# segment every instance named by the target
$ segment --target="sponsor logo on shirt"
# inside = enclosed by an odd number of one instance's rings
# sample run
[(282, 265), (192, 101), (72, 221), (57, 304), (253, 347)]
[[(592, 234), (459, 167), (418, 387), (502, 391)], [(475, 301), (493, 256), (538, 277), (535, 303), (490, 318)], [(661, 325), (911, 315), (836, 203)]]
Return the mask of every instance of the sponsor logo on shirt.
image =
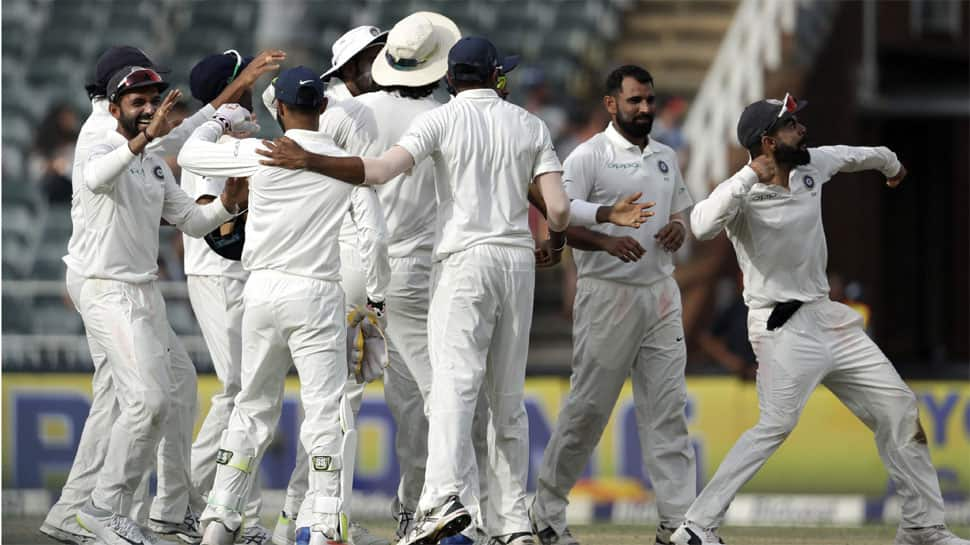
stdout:
[(615, 169), (634, 169), (639, 168), (641, 162), (637, 161), (636, 162), (620, 163), (608, 163), (606, 168)]
[(750, 200), (755, 202), (778, 199), (780, 198), (778, 194), (774, 193), (765, 193), (763, 194), (759, 194), (752, 196)]

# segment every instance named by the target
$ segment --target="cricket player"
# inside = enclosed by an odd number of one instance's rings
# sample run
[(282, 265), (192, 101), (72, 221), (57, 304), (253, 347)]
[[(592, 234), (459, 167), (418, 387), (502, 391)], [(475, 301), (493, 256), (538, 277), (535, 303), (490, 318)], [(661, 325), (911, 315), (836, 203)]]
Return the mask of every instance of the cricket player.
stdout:
[[(222, 145), (215, 142), (250, 113), (237, 105), (232, 111), (224, 106), (229, 123), (210, 122), (197, 129), (178, 157), (180, 166), (203, 176), (250, 177), (251, 192), (242, 263), (250, 273), (244, 292), (242, 385), (217, 457), (218, 470), (202, 519), (207, 524), (202, 543), (217, 545), (231, 544), (242, 522), (252, 475), (270, 441), (282, 407), (283, 386), (289, 365), (295, 365), (300, 376), (302, 401), (307, 415), (301, 427), (301, 441), (310, 458), (309, 492), (297, 519), (311, 521), (310, 544), (345, 543), (349, 538), (347, 507), (351, 488), (356, 442), (352, 412), (342, 392), (347, 378), (347, 332), (344, 294), (340, 286), (338, 233), (350, 201), (351, 187), (315, 173), (259, 166), (258, 139), (246, 139)], [(298, 67), (283, 72), (274, 82), (280, 122), (287, 136), (320, 153), (343, 155), (329, 137), (318, 132), (320, 115), (326, 107), (323, 82), (308, 68)]]
[[(257, 152), (271, 158), (263, 164), (308, 167), (354, 184), (383, 184), (429, 157), (434, 157), (438, 203), (433, 257), (436, 277), (429, 312), (429, 348), (433, 374), (429, 414), (429, 454), (418, 518), (409, 534), (399, 542), (404, 545), (436, 543), (461, 531), (471, 523), (471, 516), (459, 500), (466, 461), (472, 456), (471, 426), (480, 388), (484, 386), (490, 409), (489, 492), (486, 527), (494, 542), (519, 545), (533, 542), (525, 506), (525, 481), (528, 463), (527, 426), (523, 395), (536, 261), (556, 263), (565, 243), (564, 233), (571, 207), (561, 186), (561, 167), (544, 124), (526, 111), (501, 99), (494, 90), (501, 63), (494, 45), (484, 38), (462, 38), (450, 49), (447, 59), (425, 54), (397, 61), (405, 67), (448, 63), (447, 79), (458, 94), (450, 103), (420, 115), (398, 142), (379, 158), (340, 158), (308, 153), (287, 138), (265, 143), (270, 150)], [(536, 251), (527, 220), (529, 182), (539, 184), (550, 223), (551, 239)]]
[[(243, 291), (248, 274), (238, 260), (228, 259), (218, 254), (205, 241), (185, 235), (183, 239), (186, 277), (189, 298), (222, 388), (213, 395), (209, 412), (204, 419), (192, 447), (191, 464), (192, 485), (194, 489), (192, 510), (198, 514), (205, 506), (205, 497), (212, 488), (216, 467), (215, 461), (223, 432), (227, 429), (234, 398), (241, 388)], [(223, 53), (206, 56), (190, 72), (190, 85), (192, 96), (204, 104), (209, 102), (242, 74), (255, 58), (229, 50)], [(261, 500), (258, 480), (254, 478), (238, 543), (261, 544), (269, 541), (269, 531), (259, 523)], [(221, 191), (226, 181), (222, 178), (204, 177), (183, 169), (181, 176), (181, 188), (199, 203), (212, 202)], [(252, 90), (246, 88), (237, 102), (252, 111)], [(250, 130), (259, 130), (255, 124)]]
[[(92, 542), (95, 537), (77, 523), (76, 514), (89, 499), (105, 459), (111, 426), (118, 418), (119, 408), (105, 350), (89, 332), (87, 336), (94, 364), (92, 405), (82, 433), (72, 468), (58, 501), (50, 510), (41, 527), (41, 532), (60, 542), (81, 544)], [(71, 211), (73, 230), (66, 257), (68, 291), (76, 308), (80, 309), (80, 290), (84, 280), (85, 264), (92, 261), (95, 248), (89, 240), (93, 235), (87, 226), (92, 204), (96, 199), (84, 182), (84, 169), (91, 150), (118, 126), (118, 122), (110, 113), (106, 87), (112, 75), (126, 66), (155, 66), (142, 50), (128, 46), (111, 47), (98, 59), (94, 81), (86, 87), (92, 102), (92, 112), (82, 127), (75, 149), (72, 177), (73, 193)], [(186, 507), (189, 484), (186, 466), (195, 412), (195, 371), (184, 348), (169, 327), (170, 356), (175, 363), (176, 380), (186, 386), (179, 389), (175, 413), (181, 425), (173, 421), (166, 433), (173, 439), (164, 441), (158, 455), (158, 490), (151, 517), (184, 540), (191, 542), (200, 538), (191, 511)], [(176, 153), (193, 129), (205, 121), (226, 99), (234, 99), (250, 81), (255, 81), (251, 70), (210, 103), (167, 134), (152, 141), (146, 149), (165, 155)], [(132, 505), (132, 517), (137, 509)]]
[(737, 126), (738, 141), (751, 153), (751, 162), (695, 206), (690, 217), (693, 231), (699, 239), (710, 239), (726, 228), (744, 277), (744, 299), (749, 309), (748, 321), (749, 337), (759, 363), (757, 375), (760, 415), (758, 423), (741, 436), (686, 514), (687, 521), (671, 536), (676, 545), (704, 545), (721, 543), (716, 530), (734, 496), (790, 434), (814, 389), (822, 383), (874, 432), (880, 455), (903, 500), (902, 519), (894, 542), (898, 545), (970, 545), (947, 530), (944, 524), (944, 504), (919, 419), (916, 397), (875, 343), (864, 333), (861, 316), (845, 305), (828, 300), (827, 251), (821, 215), (821, 190), (835, 173), (877, 170), (886, 177), (889, 188), (896, 188), (907, 173), (895, 154), (885, 147), (805, 147), (806, 128), (794, 115), (806, 105), (787, 94), (783, 100), (762, 100), (749, 105), (742, 113)]
[[(78, 522), (108, 545), (141, 544), (149, 540), (126, 514), (130, 511), (133, 493), (155, 453), (166, 424), (190, 435), (192, 418), (185, 422), (176, 409), (184, 397), (183, 388), (195, 389), (194, 368), (176, 369), (182, 362), (170, 358), (170, 331), (161, 294), (157, 286), (158, 228), (163, 219), (188, 233), (201, 236), (232, 217), (245, 197), (244, 184), (228, 184), (219, 201), (199, 206), (178, 187), (163, 157), (145, 149), (150, 141), (169, 133), (167, 115), (181, 94), (176, 90), (161, 98), (168, 85), (152, 68), (129, 66), (114, 73), (106, 87), (111, 115), (117, 120), (117, 131), (105, 134), (100, 144), (91, 147), (82, 179), (88, 191), (84, 204), (91, 236), (89, 261), (84, 262), (78, 303), (88, 332), (105, 351), (121, 413), (110, 429), (106, 457), (88, 503), (77, 513)], [(188, 442), (183, 449), (170, 449), (187, 465)], [(168, 433), (165, 440), (171, 441), (178, 434)]]
[(633, 192), (641, 192), (655, 204), (652, 210), (661, 221), (636, 229), (606, 224), (590, 228), (570, 227), (566, 237), (574, 248), (578, 273), (573, 332), (574, 354), (570, 390), (544, 454), (538, 476), (537, 491), (530, 512), (533, 530), (543, 545), (579, 545), (566, 526), (568, 494), (580, 476), (600, 438), (627, 377), (631, 377), (644, 465), (655, 490), (660, 521), (656, 536), (657, 544), (668, 545), (670, 534), (680, 525), (696, 491), (694, 451), (688, 439), (686, 412), (687, 396), (685, 376), (686, 356), (679, 289), (673, 277), (672, 256), (687, 236), (684, 211), (693, 204), (681, 175), (675, 150), (649, 137), (655, 111), (653, 77), (640, 66), (623, 65), (607, 76), (604, 104), (613, 121), (605, 130), (578, 146), (564, 162), (564, 187), (569, 198), (609, 203)]
[[(387, 229), (379, 200), (373, 188), (355, 188), (351, 194), (351, 206), (344, 219), (340, 232), (341, 286), (344, 291), (349, 313), (355, 306), (364, 306), (380, 313), (385, 313), (385, 296), (391, 272), (388, 265)], [(328, 107), (321, 117), (321, 124), (335, 104), (373, 90), (370, 65), (386, 40), (387, 33), (374, 26), (359, 26), (345, 33), (332, 46), (332, 67), (319, 77), (329, 83), (326, 92)], [(295, 522), (296, 515), (306, 496), (308, 487), (308, 470), (306, 454), (298, 444), (295, 466), (288, 484), (286, 497), (273, 533), (273, 541), (279, 545), (295, 545), (301, 527), (306, 540), (308, 527)], [(378, 378), (373, 376), (359, 382), (355, 377), (349, 377), (345, 392), (356, 419), (359, 412), (366, 383)], [(351, 521), (351, 534), (356, 545), (387, 545), (387, 540), (375, 536), (356, 521)], [(273, 116), (277, 114), (274, 85), (269, 85), (263, 95), (264, 104)], [(333, 138), (336, 134), (321, 127), (321, 131)], [(346, 142), (336, 142), (339, 146), (347, 151)]]

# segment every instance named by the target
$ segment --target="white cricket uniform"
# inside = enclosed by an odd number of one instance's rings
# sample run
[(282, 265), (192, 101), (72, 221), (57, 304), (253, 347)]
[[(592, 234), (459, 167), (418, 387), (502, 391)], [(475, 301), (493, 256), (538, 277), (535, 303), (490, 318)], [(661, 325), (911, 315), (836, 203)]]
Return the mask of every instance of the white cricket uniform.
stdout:
[(468, 461), (473, 457), (471, 429), (479, 391), (484, 386), (491, 412), (486, 533), (493, 536), (530, 531), (525, 502), (525, 488), (528, 465), (528, 425), (523, 398), (535, 279), (534, 241), (528, 225), (527, 187), (539, 174), (562, 171), (547, 128), (536, 116), (501, 99), (492, 89), (463, 90), (448, 103), (418, 116), (397, 144), (409, 152), (417, 165), (430, 156), (434, 160), (437, 201), (435, 236), (433, 293), (429, 311), (428, 337), (433, 377), (429, 408), (429, 444), (425, 486), (418, 506), (421, 511), (430, 510), (461, 491)]
[[(184, 407), (184, 389), (196, 390), (195, 373), (190, 361), (169, 356), (175, 341), (167, 321), (164, 302), (156, 284), (159, 222), (163, 219), (199, 237), (231, 217), (220, 201), (199, 207), (177, 185), (162, 157), (149, 151), (136, 156), (129, 151), (127, 139), (113, 131), (104, 135), (102, 143), (91, 148), (82, 179), (87, 190), (82, 193), (88, 247), (79, 274), (85, 278), (79, 294), (80, 307), (88, 333), (105, 349), (120, 410), (119, 418), (113, 423), (105, 461), (91, 496), (95, 505), (123, 515), (129, 511), (135, 487), (149, 465), (156, 447), (181, 466), (159, 469), (159, 480), (171, 479), (163, 487), (185, 497), (177, 513), (153, 513), (154, 518), (182, 521), (188, 499), (188, 472), (189, 442), (175, 436), (185, 433), (190, 438), (195, 406), (193, 393), (191, 407)], [(165, 425), (174, 425), (179, 433), (170, 432), (158, 443)], [(172, 490), (177, 481), (185, 490)]]
[[(229, 145), (215, 143), (223, 129), (214, 121), (200, 127), (179, 154), (179, 165), (197, 174), (222, 177), (241, 176), (250, 177), (249, 211), (242, 265), (250, 274), (244, 293), (242, 385), (220, 447), (232, 456), (219, 466), (202, 521), (220, 520), (229, 529), (239, 529), (250, 480), (249, 472), (256, 467), (272, 437), (282, 406), (284, 380), (289, 367), (295, 364), (301, 380), (301, 398), (306, 414), (300, 431), (302, 445), (312, 458), (327, 459), (329, 468), (311, 472), (309, 502), (315, 493), (317, 504), (302, 506), (300, 518), (315, 523), (324, 501), (334, 507), (340, 494), (341, 432), (339, 418), (340, 400), (347, 375), (345, 299), (341, 288), (338, 237), (341, 221), (350, 204), (351, 186), (316, 173), (260, 166), (259, 139), (245, 139)], [(309, 151), (329, 155), (347, 155), (326, 136), (313, 131), (289, 130), (284, 134)]]
[[(192, 485), (197, 493), (193, 495), (193, 511), (199, 513), (205, 506), (205, 497), (212, 488), (216, 469), (215, 462), (222, 434), (227, 428), (235, 397), (241, 388), (243, 292), (248, 274), (243, 268), (241, 262), (224, 258), (211, 249), (204, 240), (183, 235), (184, 267), (189, 298), (222, 388), (212, 396), (210, 408), (201, 425), (192, 447), (191, 460)], [(181, 177), (181, 187), (194, 199), (204, 196), (218, 197), (224, 189), (225, 179), (201, 176), (183, 169)], [(261, 505), (259, 478), (254, 480), (245, 512), (244, 526), (258, 525)]]
[[(699, 239), (713, 238), (725, 227), (744, 276), (744, 299), (749, 308), (748, 325), (749, 337), (759, 363), (757, 379), (760, 414), (758, 423), (742, 435), (687, 513), (687, 519), (707, 528), (717, 526), (740, 487), (750, 479), (792, 431), (806, 402), (819, 384), (823, 384), (875, 433), (878, 451), (903, 500), (902, 527), (925, 527), (944, 523), (943, 499), (918, 417), (916, 398), (877, 345), (864, 333), (861, 316), (847, 306), (829, 300), (826, 274), (827, 252), (821, 214), (821, 187), (836, 173), (875, 169), (887, 176), (896, 175), (901, 165), (889, 148), (835, 146), (810, 149), (810, 163), (791, 170), (788, 188), (760, 183), (754, 170), (747, 166), (713, 190), (709, 197), (695, 206), (691, 216), (693, 230)], [(769, 332), (765, 325), (775, 303), (795, 300), (804, 303), (785, 324)]]
[(627, 377), (632, 377), (643, 462), (655, 490), (660, 523), (677, 528), (695, 496), (695, 458), (688, 436), (686, 413), (687, 394), (685, 376), (686, 355), (679, 288), (671, 276), (674, 269), (672, 257), (653, 237), (665, 226), (670, 215), (688, 209), (693, 203), (680, 173), (676, 151), (652, 138), (643, 150), (626, 139), (610, 124), (605, 130), (578, 146), (565, 161), (563, 178), (567, 195), (572, 199), (608, 204), (640, 191), (644, 201), (654, 201), (654, 217), (636, 229), (601, 223), (589, 229), (613, 237), (634, 237), (647, 252), (637, 262), (627, 263), (605, 252), (574, 250), (578, 274), (573, 331), (574, 354), (570, 391), (546, 449), (539, 473), (534, 514), (561, 536), (566, 527), (567, 496), (581, 474), (599, 440)]
[[(110, 370), (105, 364), (107, 360), (106, 350), (90, 334), (86, 334), (95, 370), (92, 379), (92, 401), (71, 469), (60, 496), (45, 518), (45, 524), (83, 534), (75, 518), (77, 511), (89, 500), (104, 462), (111, 428), (118, 417), (119, 409)], [(104, 135), (117, 129), (117, 120), (110, 114), (106, 98), (92, 99), (92, 112), (81, 127), (76, 144), (72, 172), (73, 195), (71, 204), (72, 232), (66, 257), (68, 293), (80, 314), (80, 290), (85, 278), (82, 273), (89, 254), (86, 204), (91, 201), (90, 191), (84, 183), (84, 168), (92, 148), (103, 141)], [(160, 479), (158, 496), (153, 504), (153, 517), (174, 521), (182, 521), (189, 482), (181, 480), (185, 457), (179, 454), (190, 444), (195, 407), (195, 392), (187, 388), (179, 392), (180, 400), (174, 409), (179, 419), (189, 422), (186, 429), (179, 429), (174, 420), (164, 433), (173, 436), (158, 453), (158, 471), (170, 477)], [(214, 114), (215, 109), (207, 105), (185, 120), (167, 135), (152, 142), (146, 149), (163, 155), (176, 153), (192, 130)], [(169, 327), (170, 348), (176, 382), (187, 383), (195, 381), (195, 370), (184, 348)], [(137, 506), (133, 506), (131, 518), (138, 519)], [(190, 373), (191, 376), (178, 377), (179, 372)], [(136, 497), (135, 504), (143, 499)]]
[[(427, 159), (388, 182), (375, 187), (387, 225), (387, 241), (391, 278), (387, 291), (388, 347), (391, 363), (385, 372), (384, 387), (386, 400), (401, 433), (396, 434), (396, 451), (401, 472), (397, 501), (405, 510), (415, 512), (423, 485), (428, 444), (425, 403), (431, 391), (431, 366), (428, 350), (427, 318), (431, 292), (431, 252), (433, 247), (436, 210), (434, 161)], [(329, 105), (327, 110), (321, 117), (321, 131), (333, 136), (336, 143), (349, 153), (367, 157), (378, 157), (401, 138), (418, 115), (441, 106), (434, 98), (411, 99), (394, 92), (378, 91)], [(481, 526), (478, 501), (482, 494), (474, 474), (477, 465), (471, 462), (467, 470), (471, 474), (462, 481), (466, 484), (460, 495), (477, 525)], [(474, 445), (477, 460), (485, 461), (487, 446), (484, 429), (476, 429)], [(485, 426), (482, 403), (475, 426)]]

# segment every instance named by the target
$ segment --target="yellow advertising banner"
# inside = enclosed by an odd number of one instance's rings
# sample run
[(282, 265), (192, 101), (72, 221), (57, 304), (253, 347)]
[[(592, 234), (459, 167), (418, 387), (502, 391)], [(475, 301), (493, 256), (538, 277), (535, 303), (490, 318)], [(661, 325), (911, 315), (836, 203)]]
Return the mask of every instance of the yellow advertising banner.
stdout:
[[(885, 497), (893, 490), (879, 458), (872, 433), (826, 389), (820, 388), (812, 397), (795, 431), (744, 489), (746, 493), (862, 494), (871, 497)], [(5, 488), (58, 488), (67, 475), (90, 403), (90, 375), (4, 373), (3, 378), (3, 480)], [(698, 462), (698, 483), (706, 482), (738, 437), (758, 420), (756, 386), (727, 377), (688, 379), (690, 431)], [(970, 495), (970, 382), (964, 381), (910, 382), (918, 397), (921, 419), (944, 494)], [(629, 384), (622, 391), (605, 432), (573, 496), (599, 501), (651, 499), (649, 479), (643, 468), (631, 388)], [(355, 487), (362, 491), (395, 493), (398, 470), (393, 448), (396, 426), (383, 400), (381, 383), (367, 387), (359, 419), (360, 442)], [(529, 489), (534, 489), (536, 473), (570, 383), (564, 378), (529, 378), (526, 402), (530, 427)], [(286, 488), (298, 434), (296, 377), (287, 379), (284, 407), (277, 436), (267, 450), (263, 464), (263, 483), (266, 488)], [(199, 376), (199, 424), (220, 384), (213, 376)]]

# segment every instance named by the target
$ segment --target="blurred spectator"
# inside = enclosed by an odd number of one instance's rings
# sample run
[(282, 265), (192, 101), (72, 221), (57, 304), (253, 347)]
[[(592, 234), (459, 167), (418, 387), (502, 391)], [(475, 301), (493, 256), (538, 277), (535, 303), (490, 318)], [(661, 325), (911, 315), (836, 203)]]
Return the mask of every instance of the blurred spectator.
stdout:
[(742, 298), (742, 281), (739, 273), (735, 282), (731, 301), (716, 317), (710, 330), (700, 332), (698, 336), (698, 345), (724, 369), (744, 380), (754, 380), (757, 373), (757, 365), (756, 358), (748, 338), (747, 320), (748, 310)]
[(537, 116), (545, 122), (550, 132), (553, 141), (555, 142), (559, 140), (565, 127), (567, 116), (563, 108), (555, 103), (547, 84), (544, 70), (540, 67), (531, 66), (522, 69), (521, 81), (526, 94), (524, 108)]
[(830, 288), (829, 296), (831, 300), (842, 303), (850, 307), (861, 315), (863, 319), (863, 328), (870, 337), (872, 336), (871, 327), (871, 308), (866, 303), (862, 301), (862, 285), (855, 281), (846, 283), (843, 277), (838, 273), (832, 272), (828, 274), (828, 280)]
[(578, 145), (604, 130), (609, 121), (608, 113), (597, 103), (591, 104), (577, 102), (572, 104), (567, 110), (566, 124), (563, 131), (558, 140), (555, 141), (557, 153), (561, 160), (565, 160)]
[(71, 177), (74, 149), (80, 125), (78, 116), (70, 105), (63, 103), (57, 103), (48, 110), (36, 132), (31, 157), (31, 179), (38, 182), (51, 203), (70, 203), (72, 194)]
[(680, 160), (680, 165), (682, 169), (686, 166), (687, 152), (687, 142), (682, 130), (683, 123), (688, 109), (687, 101), (680, 96), (666, 96), (659, 100), (658, 110), (650, 137), (673, 148), (677, 153)]

